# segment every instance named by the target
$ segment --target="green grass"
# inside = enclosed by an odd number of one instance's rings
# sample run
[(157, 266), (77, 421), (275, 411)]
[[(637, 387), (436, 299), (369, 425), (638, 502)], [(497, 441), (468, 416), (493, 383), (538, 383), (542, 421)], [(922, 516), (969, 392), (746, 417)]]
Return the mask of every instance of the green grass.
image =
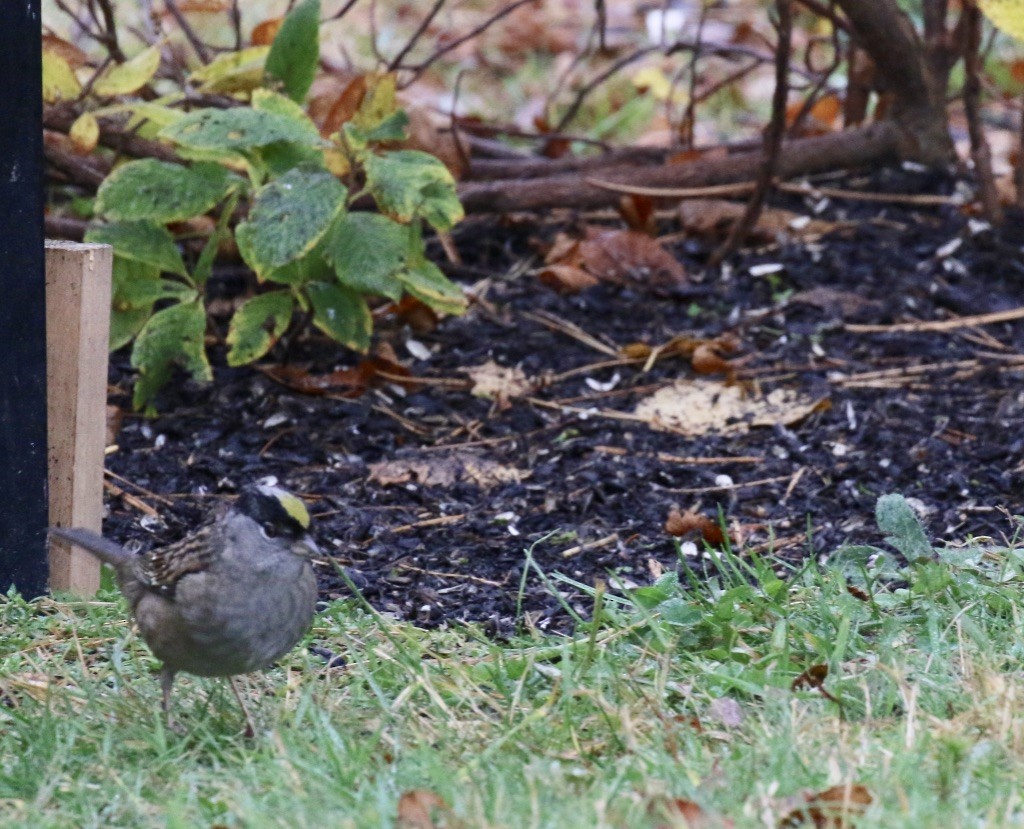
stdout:
[[(525, 635), (511, 644), (496, 644), (471, 628), (429, 632), (378, 617), (354, 602), (335, 604), (319, 616), (309, 641), (346, 657), (347, 667), (325, 670), (322, 659), (299, 647), (279, 668), (246, 680), (261, 733), (244, 739), (241, 716), (226, 683), (183, 677), (175, 690), (175, 714), (188, 730), (182, 737), (163, 728), (151, 656), (126, 621), (122, 600), (110, 592), (94, 602), (0, 600), (0, 825), (44, 827), (173, 826), (394, 827), (402, 793), (426, 789), (450, 804), (436, 826), (489, 827), (684, 826), (665, 812), (672, 797), (695, 801), (709, 818), (728, 817), (738, 826), (777, 826), (802, 795), (845, 783), (865, 786), (873, 802), (855, 821), (856, 827), (1011, 826), (1024, 824), (1024, 681), (1019, 597), (1024, 556), (1014, 545), (976, 545), (919, 557), (903, 568), (871, 548), (843, 551), (829, 567), (808, 566), (779, 578), (776, 562), (728, 552), (714, 559), (712, 576), (670, 575), (624, 599), (614, 582), (594, 595), (594, 622), (583, 623), (573, 639)], [(794, 678), (814, 665), (828, 665), (827, 698), (817, 688), (792, 689)], [(897, 547), (915, 548), (914, 526), (879, 516)]]

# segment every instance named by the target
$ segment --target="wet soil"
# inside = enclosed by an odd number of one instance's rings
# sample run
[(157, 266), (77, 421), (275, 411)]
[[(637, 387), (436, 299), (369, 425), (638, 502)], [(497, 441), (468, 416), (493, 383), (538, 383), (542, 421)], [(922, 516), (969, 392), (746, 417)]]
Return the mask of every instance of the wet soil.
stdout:
[[(250, 480), (271, 475), (308, 498), (324, 560), (318, 567), (324, 599), (350, 595), (328, 558), (333, 558), (379, 611), (428, 625), (474, 620), (497, 634), (524, 620), (542, 629), (565, 630), (572, 624), (566, 606), (586, 615), (591, 600), (557, 574), (591, 586), (598, 577), (618, 587), (644, 583), (677, 565), (681, 542), (664, 529), (673, 508), (722, 519), (736, 549), (770, 553), (790, 562), (828, 554), (849, 543), (883, 543), (872, 517), (877, 496), (895, 491), (911, 498), (937, 541), (1011, 534), (1011, 514), (1024, 512), (1024, 320), (938, 330), (866, 330), (856, 327), (951, 319), (1024, 307), (1024, 222), (1016, 215), (996, 234), (954, 206), (805, 200), (790, 196), (775, 203), (843, 225), (813, 242), (795, 240), (741, 253), (725, 271), (705, 272), (704, 262), (717, 240), (677, 239), (668, 246), (692, 275), (689, 284), (668, 292), (606, 283), (569, 297), (552, 291), (536, 279), (536, 243), (583, 219), (569, 216), (465, 222), (453, 236), (464, 262), (448, 272), (483, 301), (425, 333), (382, 321), (379, 333), (420, 384), (408, 388), (385, 382), (356, 397), (298, 394), (254, 368), (228, 369), (214, 348), (216, 381), (208, 386), (176, 381), (161, 397), (156, 419), (126, 414), (109, 457), (107, 535), (147, 546), (178, 538)], [(779, 388), (822, 403), (796, 422), (693, 435), (658, 428), (634, 415), (637, 403), (661, 388), (697, 377), (688, 356), (625, 364), (616, 355), (629, 344), (659, 346), (682, 334), (700, 340), (728, 333), (740, 342), (734, 378), (707, 377), (756, 399)], [(914, 171), (887, 170), (829, 184), (890, 193), (953, 193), (957, 182)], [(473, 394), (466, 370), (489, 362), (521, 370), (535, 385), (526, 393), (487, 398)], [(354, 364), (352, 354), (310, 336), (291, 345), (290, 364), (313, 374)], [(112, 358), (112, 402), (124, 405), (132, 376), (123, 353)], [(682, 551), (699, 558), (703, 541), (698, 537)]]

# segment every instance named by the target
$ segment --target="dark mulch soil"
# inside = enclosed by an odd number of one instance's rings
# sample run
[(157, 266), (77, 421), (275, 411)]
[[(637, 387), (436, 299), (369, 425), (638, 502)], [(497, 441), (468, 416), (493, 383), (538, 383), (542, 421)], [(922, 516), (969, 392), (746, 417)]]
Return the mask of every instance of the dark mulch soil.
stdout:
[[(843, 324), (933, 320), (1024, 306), (1023, 222), (1014, 216), (1000, 236), (969, 222), (958, 209), (846, 202), (829, 205), (820, 216), (852, 223), (813, 244), (800, 243), (745, 253), (725, 275), (709, 275), (673, 297), (605, 285), (571, 297), (542, 288), (520, 265), (532, 256), (531, 238), (551, 238), (556, 223), (467, 222), (456, 236), (471, 281), (484, 277), (486, 303), (426, 334), (381, 330), (417, 377), (465, 380), (464, 369), (491, 360), (538, 378), (608, 361), (608, 356), (527, 314), (553, 314), (612, 347), (640, 341), (656, 345), (683, 333), (703, 338), (733, 331), (743, 343), (745, 387), (753, 394), (783, 387), (826, 398), (831, 405), (788, 427), (754, 428), (739, 435), (687, 437), (607, 414), (629, 411), (655, 388), (694, 374), (687, 359), (662, 358), (646, 373), (639, 366), (597, 367), (535, 391), (534, 398), (572, 410), (518, 399), (503, 407), (452, 385), (429, 385), (405, 394), (383, 387), (354, 400), (299, 395), (252, 370), (217, 369), (216, 383), (203, 389), (185, 381), (166, 391), (156, 420), (127, 417), (108, 462), (114, 484), (157, 508), (161, 520), (145, 517), (128, 497), (109, 495), (108, 535), (149, 544), (177, 538), (216, 502), (250, 480), (269, 475), (310, 497), (320, 547), (344, 566), (370, 602), (385, 613), (427, 624), (473, 619), (505, 633), (519, 608), (539, 627), (564, 630), (570, 617), (532, 568), (520, 589), (528, 547), (539, 569), (588, 583), (611, 572), (624, 584), (642, 584), (677, 562), (676, 542), (663, 528), (672, 506), (724, 516), (733, 537), (793, 559), (828, 553), (847, 543), (882, 543), (872, 516), (877, 495), (896, 491), (914, 499), (935, 538), (1001, 537), (1013, 531), (1008, 513), (1024, 512), (1022, 489), (1024, 323), (1018, 321), (942, 332), (852, 333)], [(450, 452), (463, 478), (443, 487), (407, 480), (383, 485), (371, 473), (371, 465), (386, 461), (417, 462)], [(891, 192), (952, 192), (956, 183), (909, 171), (883, 171), (839, 185)], [(338, 348), (310, 341), (296, 357), (313, 372), (346, 364)], [(470, 471), (485, 460), (529, 475), (481, 488)], [(685, 241), (673, 249), (698, 278), (709, 246)], [(320, 572), (323, 597), (347, 596), (345, 583), (326, 565)], [(863, 303), (834, 296), (808, 304), (799, 293), (822, 287), (858, 295)], [(757, 462), (682, 463), (665, 457), (757, 457)], [(585, 614), (589, 601), (565, 583), (554, 582), (568, 603)], [(413, 359), (404, 346), (410, 336), (432, 350), (428, 360)], [(124, 356), (116, 356), (112, 372), (122, 391), (129, 388)], [(752, 277), (750, 265), (781, 262), (784, 271)], [(133, 485), (170, 497), (166, 503), (146, 498)], [(608, 383), (618, 374), (616, 387), (602, 392), (585, 379)], [(806, 210), (798, 199), (779, 204)]]

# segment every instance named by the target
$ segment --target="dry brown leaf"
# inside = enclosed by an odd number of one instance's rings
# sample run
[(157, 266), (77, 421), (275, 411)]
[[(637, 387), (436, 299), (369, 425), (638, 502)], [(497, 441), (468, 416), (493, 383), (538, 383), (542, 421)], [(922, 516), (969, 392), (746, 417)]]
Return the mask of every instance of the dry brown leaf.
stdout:
[[(842, 103), (839, 97), (833, 93), (829, 93), (818, 100), (812, 105), (803, 122), (795, 134), (804, 137), (830, 133), (839, 127), (839, 117), (842, 111)], [(805, 101), (795, 101), (786, 108), (786, 126), (792, 126), (797, 118), (803, 110), (805, 105)]]
[(474, 396), (498, 400), (510, 400), (530, 394), (535, 388), (536, 384), (518, 367), (504, 367), (492, 360), (465, 370), (473, 383), (471, 392)]
[(650, 287), (675, 287), (686, 281), (686, 273), (681, 263), (663, 248), (660, 242), (643, 233), (632, 230), (591, 230), (579, 246), (579, 252), (584, 268), (599, 279), (619, 283), (629, 282)]
[(656, 429), (671, 429), (695, 436), (713, 432), (723, 434), (736, 434), (745, 432), (752, 426), (790, 425), (804, 418), (824, 402), (821, 398), (809, 398), (791, 389), (777, 388), (764, 397), (745, 391), (740, 386), (727, 386), (712, 381), (696, 379), (691, 381), (679, 381), (663, 388), (638, 403), (633, 412)]
[(579, 246), (580, 240), (560, 231), (555, 237), (545, 254), (545, 264), (550, 265), (564, 264), (575, 265), (580, 265)]
[(551, 265), (538, 272), (538, 278), (543, 284), (561, 293), (574, 294), (598, 284), (599, 280), (588, 272), (579, 267), (572, 265)]
[(230, 8), (230, 0), (178, 0), (178, 7), (179, 11), (185, 14), (220, 14), (226, 11)]
[[(397, 829), (436, 829), (449, 823), (446, 819), (451, 814), (451, 810), (443, 798), (431, 791), (422, 789), (417, 789), (404, 792), (399, 799), (397, 810)], [(435, 822), (435, 818), (439, 818), (441, 823)]]
[[(720, 199), (686, 199), (679, 204), (678, 212), (683, 229), (701, 238), (718, 239), (727, 235), (735, 223), (743, 214), (746, 208), (744, 203)], [(809, 220), (801, 214), (777, 208), (764, 208), (760, 214), (756, 225), (747, 240), (752, 243), (771, 243), (780, 238), (801, 238), (816, 237), (835, 229), (835, 223), (814, 219)]]
[(865, 591), (858, 587), (851, 585), (847, 585), (847, 592), (859, 600), (865, 602), (869, 602), (871, 599), (870, 595)]
[(437, 313), (432, 309), (416, 298), (406, 295), (396, 303), (388, 303), (375, 310), (373, 314), (375, 319), (388, 318), (392, 317), (401, 325), (408, 326), (415, 334), (426, 334), (436, 329), (438, 322)]
[(43, 34), (42, 39), (42, 50), (56, 54), (63, 58), (73, 70), (80, 68), (87, 63), (88, 57), (85, 52), (75, 45), (53, 34)]
[(105, 446), (112, 446), (116, 444), (121, 428), (124, 416), (124, 411), (120, 406), (107, 404), (106, 408), (105, 427)]
[(788, 300), (789, 304), (804, 304), (818, 308), (835, 317), (845, 319), (858, 316), (866, 312), (882, 310), (882, 304), (850, 291), (846, 291), (826, 286), (819, 286), (814, 288), (795, 293)]
[(728, 818), (706, 812), (700, 805), (693, 801), (682, 798), (660, 798), (651, 802), (648, 807), (648, 813), (657, 820), (663, 820), (668, 822), (656, 823), (657, 829), (730, 829), (734, 826), (734, 822)]
[(264, 20), (259, 23), (253, 28), (250, 39), (251, 46), (260, 46), (271, 45), (279, 30), (283, 22), (283, 17), (277, 17)]
[(713, 343), (707, 342), (700, 345), (694, 350), (691, 360), (692, 367), (697, 374), (725, 374), (731, 379), (735, 370), (733, 364), (721, 356)]
[(338, 131), (343, 124), (352, 118), (366, 94), (368, 86), (366, 74), (356, 75), (336, 72), (317, 77), (310, 90), (308, 106), (309, 115), (319, 129), (322, 136), (327, 137)]
[[(372, 386), (387, 383), (396, 383), (410, 391), (418, 389), (420, 385), (405, 366), (379, 356), (371, 356), (361, 360), (355, 367), (315, 374), (295, 365), (282, 365), (262, 367), (261, 371), (271, 379), (297, 392), (313, 395), (335, 394), (344, 397), (357, 398)], [(389, 377), (381, 377), (382, 372)]]
[(794, 691), (809, 689), (821, 689), (828, 674), (828, 665), (824, 663), (814, 665), (804, 671), (794, 679), (790, 688)]
[(809, 824), (819, 829), (851, 829), (854, 825), (856, 818), (863, 814), (874, 800), (866, 786), (851, 783), (832, 787), (821, 792), (803, 795), (805, 805), (796, 806), (783, 817), (779, 824), (780, 827), (797, 827)]
[(633, 230), (612, 230), (587, 227), (583, 239), (575, 239), (563, 233), (558, 234), (545, 257), (546, 267), (539, 276), (548, 284), (565, 291), (580, 290), (575, 286), (590, 287), (588, 279), (581, 271), (593, 278), (620, 284), (632, 284), (657, 290), (675, 287), (686, 281), (686, 273), (681, 263), (662, 247), (660, 242), (643, 233)]
[(484, 489), (503, 483), (519, 483), (532, 475), (529, 471), (503, 465), (492, 459), (470, 452), (444, 454), (438, 453), (426, 453), (370, 464), (369, 480), (383, 486), (404, 484), (413, 482), (425, 486), (449, 487), (458, 482), (474, 483)]
[(619, 203), (619, 212), (629, 229), (644, 233), (646, 235), (653, 237), (657, 235), (657, 228), (654, 202), (652, 198), (642, 195), (628, 194), (621, 197)]
[(682, 512), (673, 507), (665, 523), (665, 531), (676, 537), (681, 537), (696, 531), (700, 532), (702, 539), (714, 547), (720, 546), (725, 540), (725, 536), (719, 524), (707, 516), (692, 510)]
[(656, 352), (659, 357), (680, 355), (693, 357), (702, 346), (707, 346), (716, 353), (723, 353), (732, 354), (740, 349), (741, 343), (738, 337), (730, 333), (725, 333), (711, 339), (694, 338), (688, 335), (678, 335), (661, 345), (655, 346), (641, 342), (627, 344), (621, 350), (623, 356), (635, 359), (646, 359)]

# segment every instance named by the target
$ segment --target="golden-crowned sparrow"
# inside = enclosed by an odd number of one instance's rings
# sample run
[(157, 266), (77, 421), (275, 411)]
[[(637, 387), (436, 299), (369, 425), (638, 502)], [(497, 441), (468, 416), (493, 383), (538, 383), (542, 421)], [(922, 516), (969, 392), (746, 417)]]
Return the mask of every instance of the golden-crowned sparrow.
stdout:
[(127, 598), (142, 635), (156, 657), (163, 662), (160, 678), (165, 713), (170, 724), (170, 692), (177, 671), (203, 676), (229, 676), (266, 667), (289, 651), (310, 627), (317, 598), (316, 580), (308, 557), (317, 550), (308, 533), (310, 517), (301, 499), (275, 486), (261, 484), (245, 489), (226, 513), (179, 542), (138, 555), (86, 529), (51, 528), (51, 535), (82, 547), (115, 569), (120, 589)]

